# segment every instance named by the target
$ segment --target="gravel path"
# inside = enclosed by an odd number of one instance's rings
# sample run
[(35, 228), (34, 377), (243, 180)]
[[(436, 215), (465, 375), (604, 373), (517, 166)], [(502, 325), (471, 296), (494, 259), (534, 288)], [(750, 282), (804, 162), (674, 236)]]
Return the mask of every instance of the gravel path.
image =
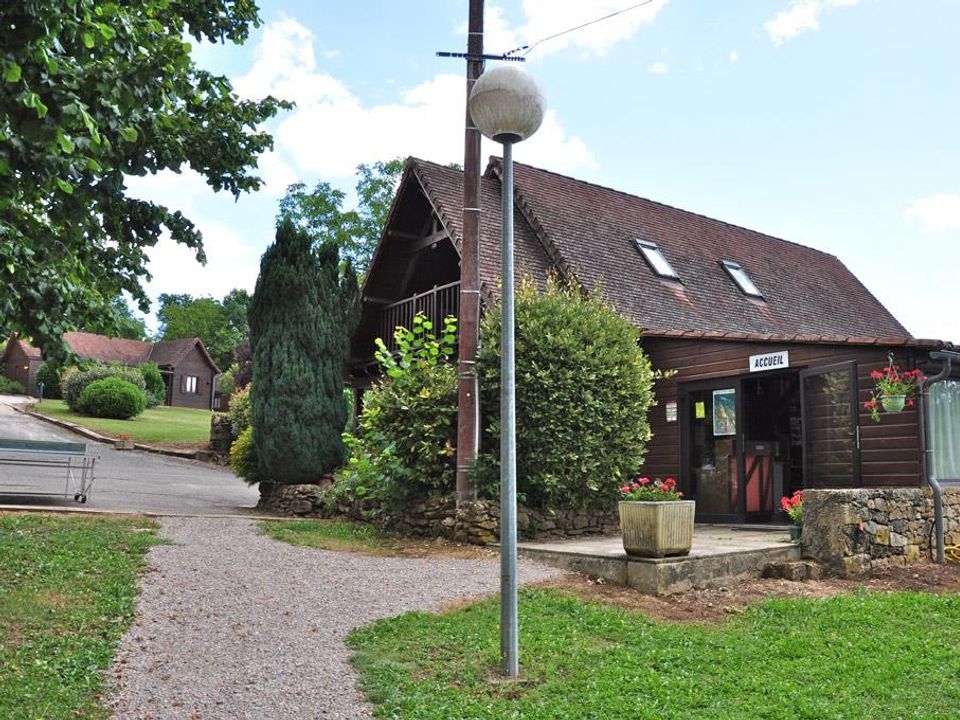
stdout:
[[(413, 559), (368, 556), (295, 547), (258, 535), (253, 523), (244, 519), (165, 518), (162, 535), (176, 544), (154, 547), (147, 556), (152, 570), (142, 580), (137, 618), (122, 640), (113, 672), (117, 692), (109, 702), (117, 720), (252, 720), (369, 717), (369, 709), (355, 688), (355, 677), (343, 639), (350, 630), (375, 620), (497, 590), (499, 566), (496, 560), (439, 558)], [(518, 575), (524, 583), (559, 575), (559, 571), (523, 561)]]

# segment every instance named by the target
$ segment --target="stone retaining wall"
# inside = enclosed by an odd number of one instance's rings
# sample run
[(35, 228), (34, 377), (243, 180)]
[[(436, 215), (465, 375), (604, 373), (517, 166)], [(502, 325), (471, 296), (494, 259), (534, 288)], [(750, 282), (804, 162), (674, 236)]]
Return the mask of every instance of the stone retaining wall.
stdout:
[[(804, 556), (818, 561), (835, 571), (850, 575), (863, 573), (877, 567), (925, 562), (934, 559), (936, 546), (932, 493), (929, 488), (898, 488), (894, 489), (810, 490), (804, 491), (804, 522), (802, 544)], [(945, 541), (947, 545), (960, 544), (960, 488), (950, 486), (943, 491)]]
[[(458, 508), (453, 496), (443, 496), (416, 502), (399, 509), (383, 510), (375, 514), (373, 523), (406, 536), (425, 537), (441, 537), (457, 542), (484, 544), (497, 542), (499, 533), (499, 502), (480, 500), (464, 503)], [(368, 500), (332, 503), (328, 490), (316, 485), (279, 485), (262, 497), (257, 509), (282, 515), (321, 518), (343, 516), (367, 522), (377, 507)], [(598, 510), (568, 509), (549, 511), (521, 507), (517, 513), (518, 535), (522, 538), (564, 538), (590, 534), (613, 533), (620, 531), (616, 507), (607, 513)]]

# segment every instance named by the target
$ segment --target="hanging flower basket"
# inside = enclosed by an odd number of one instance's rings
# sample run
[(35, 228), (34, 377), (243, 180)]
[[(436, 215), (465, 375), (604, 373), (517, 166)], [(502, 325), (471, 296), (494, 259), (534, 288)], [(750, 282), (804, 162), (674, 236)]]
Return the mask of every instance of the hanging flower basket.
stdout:
[(880, 422), (880, 408), (889, 413), (901, 412), (906, 408), (915, 405), (914, 398), (919, 384), (926, 379), (919, 369), (905, 371), (895, 364), (893, 356), (890, 353), (888, 365), (881, 370), (872, 371), (871, 376), (875, 382), (875, 387), (870, 400), (864, 403), (864, 408), (869, 411), (874, 422)]
[(907, 397), (904, 395), (889, 395), (881, 397), (881, 404), (885, 412), (891, 413), (895, 413), (903, 411), (907, 402)]

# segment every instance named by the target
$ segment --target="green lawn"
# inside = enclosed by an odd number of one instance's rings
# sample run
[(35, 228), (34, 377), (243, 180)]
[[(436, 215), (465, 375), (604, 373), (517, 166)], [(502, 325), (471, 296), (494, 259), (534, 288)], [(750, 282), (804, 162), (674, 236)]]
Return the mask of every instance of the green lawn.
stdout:
[(133, 618), (137, 574), (145, 568), (144, 554), (155, 541), (155, 525), (143, 519), (72, 517), (33, 515), (0, 515), (0, 715), (6, 720), (58, 720), (62, 718), (106, 719), (109, 714), (102, 708), (100, 698), (105, 678), (103, 671), (111, 665), (118, 640)]
[(386, 534), (371, 526), (339, 520), (290, 520), (288, 521), (262, 521), (258, 523), (261, 533), (273, 538), (290, 544), (328, 550), (364, 552), (376, 554), (388, 553), (396, 549), (397, 538)]
[(139, 417), (128, 420), (116, 420), (83, 416), (72, 412), (63, 400), (45, 400), (35, 406), (36, 412), (72, 422), (102, 433), (114, 436), (128, 435), (136, 442), (188, 447), (192, 446), (205, 445), (209, 442), (211, 415), (210, 411), (185, 408), (176, 408), (161, 406), (145, 410)]
[(377, 705), (376, 717), (424, 720), (521, 718), (525, 720), (782, 719), (957, 718), (960, 699), (960, 596), (861, 592), (829, 599), (768, 600), (719, 625), (661, 623), (629, 611), (579, 601), (552, 589), (533, 589), (521, 593), (521, 682), (507, 682), (498, 676), (497, 600), (488, 600), (442, 615), (409, 614), (355, 631), (349, 638), (363, 688)]

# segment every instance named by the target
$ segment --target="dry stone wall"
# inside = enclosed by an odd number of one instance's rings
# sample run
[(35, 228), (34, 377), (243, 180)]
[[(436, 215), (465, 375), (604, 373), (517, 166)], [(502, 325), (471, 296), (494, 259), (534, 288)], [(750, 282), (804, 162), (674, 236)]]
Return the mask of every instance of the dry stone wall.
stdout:
[[(333, 502), (328, 490), (316, 485), (278, 485), (262, 497), (258, 509), (276, 514), (300, 517), (328, 518), (340, 516), (365, 521), (373, 517), (374, 523), (405, 536), (422, 537), (441, 537), (454, 541), (481, 545), (498, 542), (499, 533), (499, 502), (478, 500), (461, 504), (458, 509), (453, 496), (442, 496), (414, 502), (400, 508), (379, 509), (369, 500), (359, 500)], [(564, 538), (590, 534), (606, 534), (619, 532), (619, 522), (615, 507), (608, 512), (580, 509), (539, 510), (520, 506), (517, 514), (518, 534), (522, 539), (543, 538)]]
[[(818, 561), (835, 571), (850, 575), (865, 573), (876, 567), (928, 562), (934, 558), (936, 546), (932, 492), (929, 488), (864, 489), (845, 490), (805, 490), (804, 495), (804, 521), (802, 543), (804, 556)], [(947, 545), (960, 544), (960, 487), (947, 487), (943, 495), (945, 541)]]

